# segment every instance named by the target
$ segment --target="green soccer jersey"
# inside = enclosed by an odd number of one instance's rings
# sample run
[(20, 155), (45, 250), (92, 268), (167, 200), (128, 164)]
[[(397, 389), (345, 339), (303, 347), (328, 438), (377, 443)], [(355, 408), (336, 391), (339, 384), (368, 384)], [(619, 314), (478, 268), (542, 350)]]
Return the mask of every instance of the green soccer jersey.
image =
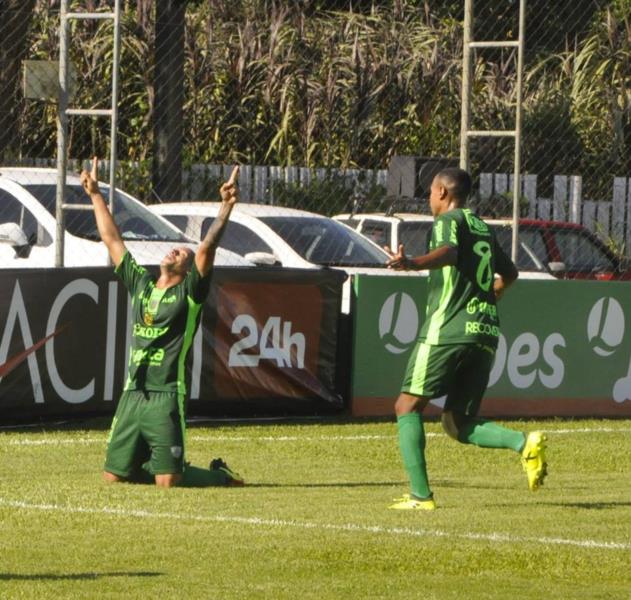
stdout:
[(456, 208), (437, 217), (433, 226), (430, 250), (447, 245), (457, 248), (457, 265), (430, 270), (426, 318), (420, 333), (419, 340), (430, 345), (461, 343), (481, 343), (496, 348), (499, 335), (499, 322), (493, 285), (495, 271), (506, 272), (511, 269), (511, 261), (502, 250), (488, 225), (468, 209)]
[(143, 267), (138, 265), (129, 252), (126, 252), (116, 271), (128, 289), (132, 300), (131, 331), (131, 343), (127, 379), (124, 390), (141, 390), (186, 393), (185, 374), (185, 360), (200, 319), (202, 306), (208, 294), (211, 276), (202, 277), (198, 271), (194, 261), (190, 272), (178, 285), (164, 289), (156, 288), (154, 277)]

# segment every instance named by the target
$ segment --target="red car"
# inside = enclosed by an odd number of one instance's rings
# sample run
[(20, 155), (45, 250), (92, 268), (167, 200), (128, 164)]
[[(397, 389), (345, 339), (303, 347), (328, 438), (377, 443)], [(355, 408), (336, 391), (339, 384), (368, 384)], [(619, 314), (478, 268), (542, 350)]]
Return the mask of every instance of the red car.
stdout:
[[(556, 221), (520, 219), (519, 243), (517, 259), (517, 266), (523, 274), (545, 274), (564, 279), (631, 280), (631, 266), (628, 259), (617, 256), (600, 239), (583, 225)], [(354, 228), (380, 245), (388, 245), (395, 248), (402, 243), (409, 254), (415, 255), (427, 252), (433, 220), (432, 216), (415, 213), (394, 213), (382, 213), (342, 214), (334, 218)], [(512, 235), (512, 221), (507, 219), (490, 219), (482, 217), (495, 231), (499, 242), (507, 254), (511, 255)]]
[[(568, 279), (631, 280), (631, 266), (628, 259), (619, 257), (604, 244), (599, 237), (582, 225), (556, 221), (519, 219), (519, 238), (556, 277)], [(499, 240), (505, 250), (510, 251), (512, 231), (510, 221), (488, 220), (495, 230)]]

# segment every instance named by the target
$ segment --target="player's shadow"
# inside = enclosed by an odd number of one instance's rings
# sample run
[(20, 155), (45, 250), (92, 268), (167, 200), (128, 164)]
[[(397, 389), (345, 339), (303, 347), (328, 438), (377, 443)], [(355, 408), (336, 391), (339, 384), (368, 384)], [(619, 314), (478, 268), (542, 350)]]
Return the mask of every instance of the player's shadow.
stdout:
[(407, 485), (406, 481), (385, 481), (381, 482), (330, 482), (324, 483), (320, 482), (310, 483), (280, 483), (272, 482), (246, 483), (247, 488), (344, 488), (367, 487), (385, 487)]
[[(282, 483), (270, 482), (246, 483), (247, 488), (347, 488), (378, 487), (409, 486), (408, 480), (399, 480), (397, 481), (390, 481), (348, 482), (321, 482), (303, 483), (299, 482), (293, 483)], [(436, 481), (432, 483), (436, 487), (457, 488), (459, 489), (464, 487), (471, 488), (489, 489), (485, 486), (467, 485), (460, 482)]]
[(101, 573), (95, 572), (62, 574), (48, 573), (19, 574), (5, 573), (0, 573), (0, 581), (14, 580), (23, 581), (38, 581), (43, 580), (52, 581), (75, 580), (95, 580), (113, 577), (156, 577), (164, 575), (164, 573), (156, 572), (147, 572), (141, 571), (139, 572), (131, 571), (129, 572), (105, 572)]
[[(627, 501), (592, 502), (552, 502), (538, 501), (535, 503), (539, 506), (569, 508), (575, 508), (585, 510), (609, 510), (621, 507), (631, 507), (631, 502)], [(508, 501), (506, 502), (485, 505), (485, 508), (509, 508), (517, 506), (532, 506), (532, 504), (521, 503), (517, 504)]]
[(576, 502), (544, 503), (550, 506), (559, 506), (565, 508), (575, 508), (589, 510), (606, 510), (621, 507), (631, 507), (631, 501), (602, 501), (600, 502)]

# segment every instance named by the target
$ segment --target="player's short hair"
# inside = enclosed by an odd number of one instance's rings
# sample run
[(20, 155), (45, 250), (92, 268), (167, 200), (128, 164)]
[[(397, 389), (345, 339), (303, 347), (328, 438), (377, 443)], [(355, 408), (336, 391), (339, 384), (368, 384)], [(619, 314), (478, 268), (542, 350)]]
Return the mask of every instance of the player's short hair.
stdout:
[(455, 167), (451, 167), (440, 170), (435, 177), (439, 178), (443, 186), (447, 189), (451, 196), (455, 198), (461, 206), (465, 204), (471, 192), (472, 186), (472, 181), (470, 175), (462, 169)]

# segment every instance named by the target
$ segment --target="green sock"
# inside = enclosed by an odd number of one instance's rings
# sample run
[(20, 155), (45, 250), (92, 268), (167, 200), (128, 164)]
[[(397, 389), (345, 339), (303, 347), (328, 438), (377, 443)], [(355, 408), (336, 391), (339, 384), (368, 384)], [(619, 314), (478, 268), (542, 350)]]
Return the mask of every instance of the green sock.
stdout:
[(458, 439), (461, 443), (470, 444), (485, 448), (499, 448), (512, 449), (519, 453), (522, 449), (525, 442), (525, 435), (521, 432), (503, 427), (493, 422), (480, 419), (469, 418), (460, 425), (459, 430)]
[(422, 420), (420, 414), (414, 412), (397, 417), (400, 450), (405, 468), (410, 480), (411, 492), (414, 496), (421, 498), (426, 498), (432, 496), (428, 481), (424, 452), (425, 446), (425, 434)]

